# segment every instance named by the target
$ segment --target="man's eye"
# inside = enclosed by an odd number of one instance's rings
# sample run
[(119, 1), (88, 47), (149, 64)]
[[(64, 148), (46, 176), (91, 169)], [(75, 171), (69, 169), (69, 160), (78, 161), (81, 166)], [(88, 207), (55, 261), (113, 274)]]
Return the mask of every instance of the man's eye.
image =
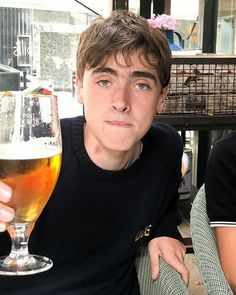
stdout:
[(110, 85), (110, 82), (107, 80), (100, 80), (97, 82), (100, 86), (104, 86), (102, 87)]
[(140, 84), (137, 84), (137, 87), (141, 90), (147, 90), (151, 88), (146, 84), (142, 83), (138, 83)]

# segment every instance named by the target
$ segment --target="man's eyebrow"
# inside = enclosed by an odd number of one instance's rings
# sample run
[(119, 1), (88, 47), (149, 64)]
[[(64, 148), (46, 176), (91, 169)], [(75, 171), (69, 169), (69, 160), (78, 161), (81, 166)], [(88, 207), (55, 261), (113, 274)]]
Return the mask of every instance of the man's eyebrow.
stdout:
[[(130, 76), (135, 78), (138, 77), (142, 78), (147, 78), (151, 79), (155, 82), (157, 82), (157, 78), (152, 74), (150, 72), (144, 71), (135, 71), (131, 73)], [(118, 72), (115, 70), (109, 67), (96, 67), (92, 72), (92, 74), (102, 73), (106, 73), (111, 74), (115, 76), (118, 76)]]
[(134, 71), (132, 74), (133, 77), (139, 77), (143, 78), (142, 77), (151, 79), (155, 82), (157, 82), (157, 80), (155, 76), (155, 75), (152, 74), (148, 72), (144, 71)]
[(117, 76), (118, 76), (118, 75), (117, 71), (109, 67), (99, 67), (95, 68), (92, 72), (92, 74), (101, 73), (106, 73), (111, 74)]

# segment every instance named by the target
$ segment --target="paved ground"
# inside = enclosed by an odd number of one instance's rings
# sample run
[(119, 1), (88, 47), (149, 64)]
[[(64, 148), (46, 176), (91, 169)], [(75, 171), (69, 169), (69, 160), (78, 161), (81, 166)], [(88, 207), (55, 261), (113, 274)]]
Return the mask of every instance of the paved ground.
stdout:
[(203, 286), (202, 280), (197, 267), (196, 262), (194, 255), (195, 254), (186, 254), (186, 264), (190, 271), (190, 280), (189, 287), (188, 287), (190, 295), (203, 295), (207, 294), (205, 292), (204, 284)]
[[(199, 273), (194, 254), (186, 254), (186, 261), (185, 259), (186, 264), (190, 271), (190, 280), (189, 287), (188, 287), (190, 295), (206, 295), (204, 286), (201, 277), (200, 273)], [(179, 212), (182, 221), (179, 227), (179, 229), (183, 237), (184, 238), (188, 238), (190, 241), (190, 243), (187, 244), (191, 244), (191, 237), (191, 233), (189, 224), (190, 220), (190, 216), (191, 204), (195, 195), (197, 190), (193, 188), (191, 194), (191, 198), (179, 201)], [(192, 248), (190, 245), (190, 251)]]

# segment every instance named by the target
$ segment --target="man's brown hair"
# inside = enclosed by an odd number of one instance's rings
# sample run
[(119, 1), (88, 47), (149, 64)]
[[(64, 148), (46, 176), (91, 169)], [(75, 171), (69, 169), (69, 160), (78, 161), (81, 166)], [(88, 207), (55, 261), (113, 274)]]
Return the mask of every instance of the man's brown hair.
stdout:
[(130, 54), (137, 52), (146, 60), (147, 64), (156, 69), (162, 88), (168, 85), (170, 80), (171, 54), (168, 44), (164, 35), (159, 29), (152, 29), (146, 19), (133, 13), (128, 11), (117, 10), (112, 12), (111, 16), (105, 19), (101, 17), (99, 17), (81, 34), (77, 50), (77, 76), (82, 79), (85, 69), (94, 68), (105, 63), (110, 56), (115, 56), (121, 52), (128, 65)]

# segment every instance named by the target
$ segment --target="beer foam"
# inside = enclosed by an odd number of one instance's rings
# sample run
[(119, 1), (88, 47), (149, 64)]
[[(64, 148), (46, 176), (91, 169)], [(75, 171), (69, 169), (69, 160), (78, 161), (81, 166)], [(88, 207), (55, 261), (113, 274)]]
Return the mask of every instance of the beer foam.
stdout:
[(4, 144), (0, 144), (0, 159), (9, 159), (16, 160), (46, 158), (54, 156), (61, 153), (62, 152), (62, 148), (58, 145), (54, 144), (50, 142), (50, 144), (45, 143), (43, 144), (35, 140), (35, 142), (30, 141), (26, 142), (8, 143)]

